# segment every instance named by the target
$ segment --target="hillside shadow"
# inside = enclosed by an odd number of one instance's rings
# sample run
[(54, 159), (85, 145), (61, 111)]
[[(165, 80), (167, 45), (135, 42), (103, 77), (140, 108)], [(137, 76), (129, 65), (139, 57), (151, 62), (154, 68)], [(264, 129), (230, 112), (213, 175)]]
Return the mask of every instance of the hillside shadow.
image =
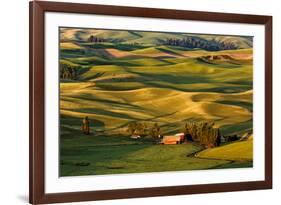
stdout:
[[(83, 122), (83, 117), (76, 117), (63, 114), (60, 114), (60, 126), (64, 126), (67, 125), (68, 129), (72, 130), (72, 129), (76, 130), (75, 127), (79, 127), (79, 130)], [(90, 118), (91, 123), (92, 123), (96, 126), (103, 128), (105, 125), (105, 123), (103, 121), (95, 119), (96, 118)], [(87, 116), (87, 113), (85, 113), (85, 116)], [(74, 128), (69, 128), (72, 126)]]
[(157, 74), (151, 73), (147, 74), (142, 72), (138, 72), (130, 70), (125, 70), (128, 72), (133, 73), (131, 74), (136, 74), (144, 78), (145, 79), (151, 79), (154, 81), (160, 81), (167, 82), (175, 84), (191, 84), (200, 82), (201, 83), (206, 83), (211, 82), (209, 78), (205, 77), (206, 76), (190, 75), (191, 76), (177, 74), (177, 75), (168, 74), (156, 73)]
[(120, 118), (134, 120), (142, 120), (138, 118), (135, 118), (127, 114), (122, 113), (114, 112), (108, 110), (95, 108), (84, 108), (80, 109), (75, 109), (75, 111), (82, 113), (88, 114), (86, 113), (95, 114), (101, 115), (108, 116), (116, 118)]
[[(94, 101), (99, 102), (104, 104), (108, 104), (117, 108), (126, 109), (133, 109), (135, 111), (141, 110), (145, 109), (140, 106), (123, 102), (118, 102), (113, 100), (107, 99), (103, 99), (92, 97), (91, 95), (83, 94), (79, 95), (81, 96), (73, 97), (74, 96), (66, 98), (68, 99), (63, 99), (63, 100), (75, 103), (76, 103), (78, 99), (79, 102), (79, 99), (91, 101)], [(73, 99), (73, 100), (71, 99), (72, 97)]]
[(155, 48), (162, 52), (167, 53), (173, 55), (180, 56), (184, 56), (180, 54), (171, 50), (165, 49), (166, 48), (161, 48), (157, 47), (159, 48)]
[(238, 133), (242, 133), (246, 131), (252, 131), (253, 127), (253, 121), (252, 119), (244, 122), (237, 123), (235, 124), (222, 126), (221, 130), (223, 135), (227, 134), (228, 135)]

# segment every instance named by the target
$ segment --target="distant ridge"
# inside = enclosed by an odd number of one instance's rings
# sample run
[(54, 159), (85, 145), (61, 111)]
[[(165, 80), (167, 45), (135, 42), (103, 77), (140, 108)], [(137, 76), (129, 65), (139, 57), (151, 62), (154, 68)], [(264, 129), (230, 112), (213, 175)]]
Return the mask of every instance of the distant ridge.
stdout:
[(149, 45), (153, 44), (158, 45), (168, 44), (164, 43), (171, 39), (178, 41), (183, 41), (186, 39), (191, 39), (195, 42), (200, 42), (194, 48), (205, 48), (201, 45), (211, 44), (218, 50), (229, 50), (227, 49), (220, 49), (218, 45), (232, 45), (232, 49), (241, 49), (252, 48), (253, 44), (253, 38), (249, 36), (232, 36), (224, 35), (198, 34), (176, 33), (156, 32), (134, 31), (110, 30), (89, 29), (69, 28), (62, 28), (60, 33), (61, 37), (61, 41), (88, 41), (90, 36), (94, 36), (100, 38), (106, 39), (110, 42), (115, 42), (126, 44), (142, 44)]

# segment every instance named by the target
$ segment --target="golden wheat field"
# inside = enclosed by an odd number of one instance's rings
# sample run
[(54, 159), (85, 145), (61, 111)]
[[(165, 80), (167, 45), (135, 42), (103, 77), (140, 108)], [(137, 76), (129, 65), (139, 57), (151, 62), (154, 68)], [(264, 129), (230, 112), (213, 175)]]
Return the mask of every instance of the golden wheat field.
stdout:
[[(60, 34), (60, 164), (62, 176), (129, 173), (228, 168), (252, 167), (253, 155), (252, 117), (253, 97), (253, 54), (251, 37), (237, 36), (225, 36), (152, 32), (87, 29), (71, 28), (61, 28)], [(160, 137), (175, 135), (182, 132), (192, 140), (186, 138), (175, 145), (165, 145)], [(80, 130), (86, 116), (88, 120), (90, 134), (86, 135)], [(192, 132), (186, 127), (189, 122), (198, 131)], [(243, 138), (247, 134), (252, 137)]]

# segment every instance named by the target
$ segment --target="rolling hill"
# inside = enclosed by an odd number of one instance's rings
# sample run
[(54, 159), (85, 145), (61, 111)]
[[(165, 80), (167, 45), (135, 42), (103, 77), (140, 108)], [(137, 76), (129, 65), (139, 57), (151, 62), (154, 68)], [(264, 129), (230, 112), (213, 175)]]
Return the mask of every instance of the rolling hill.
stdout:
[[(241, 135), (252, 131), (253, 93), (253, 54), (251, 37), (148, 32), (107, 30), (62, 28), (60, 35), (60, 107), (61, 175), (66, 176), (96, 174), (131, 173), (142, 172), (221, 168), (252, 166), (252, 141), (237, 142), (224, 145), (220, 147), (201, 151), (203, 147), (192, 143), (175, 146), (166, 146), (156, 145), (148, 139), (133, 140), (127, 131), (129, 123), (136, 122), (142, 122), (149, 126), (157, 123), (160, 127), (162, 136), (182, 132), (186, 122), (194, 121), (198, 122), (207, 121), (215, 121), (215, 127), (220, 129), (222, 135)], [(179, 46), (158, 44), (161, 40), (169, 38), (185, 38), (185, 36), (193, 36), (207, 41), (228, 42), (234, 43), (238, 49), (228, 50), (211, 51), (198, 48), (186, 48)], [(81, 126), (84, 116), (89, 116), (91, 135), (87, 136), (81, 133)], [(90, 42), (86, 40), (92, 35), (109, 40), (106, 42)], [(189, 156), (198, 152), (197, 157)], [(238, 150), (244, 153), (236, 154)]]
[[(90, 49), (81, 45), (77, 48), (88, 50), (86, 56), (68, 49), (77, 47), (69, 43), (63, 43), (61, 50), (62, 61), (72, 66), (78, 66), (78, 75), (75, 81), (61, 81), (61, 112), (63, 119), (68, 116), (78, 120), (86, 115), (101, 123), (94, 124), (99, 130), (121, 132), (130, 121), (146, 121), (157, 122), (162, 126), (165, 133), (169, 133), (180, 130), (185, 120), (214, 120), (219, 127), (227, 134), (238, 132), (241, 127), (245, 130), (251, 129), (252, 110), (250, 109), (252, 104), (252, 49), (244, 49), (233, 51), (223, 51), (213, 52), (201, 50), (188, 51), (169, 46), (157, 46), (145, 48), (137, 48), (132, 51), (125, 51), (114, 48), (98, 48)], [(239, 125), (235, 130), (235, 125)]]
[(196, 157), (208, 159), (216, 159), (231, 160), (236, 161), (234, 160), (247, 161), (252, 161), (253, 159), (253, 139), (251, 136), (248, 140), (244, 141), (240, 141), (232, 143), (219, 147), (211, 149), (207, 149), (196, 154)]

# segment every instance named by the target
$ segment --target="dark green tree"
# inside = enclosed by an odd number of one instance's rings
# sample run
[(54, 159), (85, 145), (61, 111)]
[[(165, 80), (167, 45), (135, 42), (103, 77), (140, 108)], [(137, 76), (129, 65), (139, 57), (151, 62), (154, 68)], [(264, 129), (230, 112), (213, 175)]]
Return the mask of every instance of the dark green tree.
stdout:
[(197, 142), (202, 145), (207, 146), (219, 146), (220, 144), (221, 136), (219, 128), (214, 128), (215, 123), (213, 122), (187, 122), (185, 125), (185, 134), (190, 134), (193, 140), (193, 141)]

